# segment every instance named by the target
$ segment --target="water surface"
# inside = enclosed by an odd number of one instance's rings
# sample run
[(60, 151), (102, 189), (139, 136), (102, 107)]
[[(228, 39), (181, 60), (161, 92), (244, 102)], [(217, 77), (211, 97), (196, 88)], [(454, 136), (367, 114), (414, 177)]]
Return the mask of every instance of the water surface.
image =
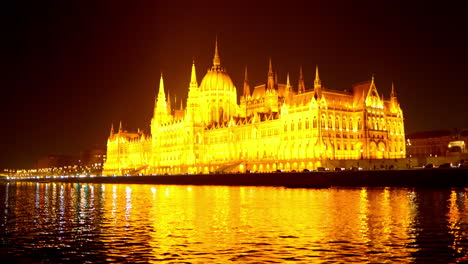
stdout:
[(264, 187), (190, 186), (102, 184), (38, 183), (19, 183), (0, 184), (0, 225), (1, 257), (10, 261), (21, 261), (49, 263), (90, 263), (113, 262), (144, 263), (324, 263), (454, 263), (468, 260), (468, 210), (467, 189), (444, 189), (364, 188), (296, 189)]

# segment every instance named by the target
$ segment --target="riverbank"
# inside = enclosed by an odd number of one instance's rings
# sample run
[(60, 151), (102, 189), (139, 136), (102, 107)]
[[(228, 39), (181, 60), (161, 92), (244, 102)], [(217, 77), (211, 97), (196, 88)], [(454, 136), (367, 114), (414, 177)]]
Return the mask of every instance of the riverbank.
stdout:
[(110, 176), (34, 179), (9, 180), (12, 181), (47, 182), (92, 183), (104, 183), (145, 184), (184, 185), (216, 185), (239, 186), (279, 186), (305, 188), (327, 188), (332, 186), (355, 187), (468, 187), (468, 169), (414, 169), (412, 170), (379, 170), (357, 171), (335, 171), (311, 172), (256, 173), (232, 174), (210, 174), (188, 175), (162, 175), (140, 176)]

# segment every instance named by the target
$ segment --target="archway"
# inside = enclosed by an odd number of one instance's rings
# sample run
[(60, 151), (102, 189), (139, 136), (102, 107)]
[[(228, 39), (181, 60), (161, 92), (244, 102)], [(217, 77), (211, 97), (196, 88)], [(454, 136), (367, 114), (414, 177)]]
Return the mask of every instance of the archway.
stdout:
[(363, 143), (361, 142), (357, 142), (355, 146), (355, 157), (358, 159), (362, 159), (364, 158), (364, 154)]
[(377, 144), (373, 141), (371, 141), (369, 145), (369, 158), (374, 159), (378, 158), (377, 157)]
[(382, 159), (386, 156), (386, 152), (385, 149), (386, 151), (385, 144), (383, 142), (379, 142), (378, 144), (377, 155), (377, 159)]

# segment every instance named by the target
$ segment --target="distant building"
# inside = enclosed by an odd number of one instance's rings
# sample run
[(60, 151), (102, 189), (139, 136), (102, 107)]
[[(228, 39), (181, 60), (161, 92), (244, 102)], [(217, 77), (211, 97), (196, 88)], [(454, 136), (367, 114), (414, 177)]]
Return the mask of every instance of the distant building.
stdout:
[(418, 165), (422, 165), (428, 163), (428, 159), (434, 162), (441, 163), (447, 160), (455, 160), (466, 154), (467, 150), (466, 146), (468, 143), (468, 129), (464, 129), (460, 130), (457, 129), (453, 130), (445, 130), (427, 131), (414, 133), (406, 135), (407, 141), (407, 156), (417, 160)]
[(448, 146), (450, 142), (453, 138), (453, 132), (450, 130), (439, 130), (435, 131), (429, 131), (413, 133), (406, 136), (408, 144), (407, 145), (407, 152), (408, 156), (413, 157), (418, 157), (441, 156), (445, 156), (448, 150)]
[(77, 157), (65, 155), (48, 155), (38, 159), (35, 166), (36, 169), (57, 168), (72, 166), (78, 165), (79, 161)]
[(406, 157), (406, 152), (403, 113), (395, 94), (393, 84), (389, 99), (385, 99), (378, 91), (374, 79), (354, 85), (351, 90), (334, 90), (325, 88), (322, 84), (317, 66), (313, 85), (306, 86), (301, 68), (297, 88), (290, 83), (289, 74), (285, 78), (286, 83), (279, 83), (270, 59), (266, 82), (251, 89), (246, 70), (242, 94), (238, 105), (237, 90), (230, 77), (221, 64), (216, 44), (212, 65), (198, 86), (194, 62), (192, 68), (186, 107), (175, 110), (164, 88), (162, 75), (151, 124), (151, 136), (140, 131), (133, 133), (125, 131), (121, 125), (116, 133), (112, 127), (107, 144), (107, 161), (105, 162), (103, 174), (107, 175), (118, 174), (154, 173), (158, 174), (171, 173), (202, 173), (255, 171), (266, 172), (281, 170), (287, 171), (309, 169), (315, 169), (330, 161), (344, 160), (377, 159), (397, 159)]
[(97, 148), (95, 149), (91, 149), (84, 151), (80, 154), (80, 164), (85, 170), (90, 172), (91, 173), (101, 173), (105, 162), (106, 160), (106, 149), (103, 149)]

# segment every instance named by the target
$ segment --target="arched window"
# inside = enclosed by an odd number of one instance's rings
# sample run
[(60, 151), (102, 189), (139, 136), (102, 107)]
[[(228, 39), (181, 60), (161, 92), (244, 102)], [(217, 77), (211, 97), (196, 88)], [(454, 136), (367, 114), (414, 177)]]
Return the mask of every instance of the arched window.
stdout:
[(340, 123), (339, 116), (336, 116), (335, 126), (337, 130), (338, 129), (339, 130), (341, 128)]
[(313, 128), (317, 128), (317, 120), (316, 116), (314, 116), (313, 121)]
[(324, 128), (326, 127), (326, 119), (325, 115), (322, 115), (321, 123), (321, 127)]
[(294, 131), (294, 121), (291, 121), (291, 131)]
[(358, 129), (362, 129), (361, 119), (359, 118), (358, 117), (357, 128)]
[(300, 118), (298, 121), (298, 130), (301, 130), (302, 128), (302, 122)]
[(347, 122), (346, 117), (343, 117), (342, 123), (343, 125), (343, 129), (346, 130), (347, 128)]
[(350, 118), (349, 123), (349, 129), (352, 130), (353, 130), (353, 120), (354, 119)]
[(217, 112), (214, 106), (212, 106), (211, 109), (210, 113), (211, 115), (211, 121), (213, 122), (217, 122), (217, 116), (218, 118)]
[(284, 126), (284, 132), (287, 132), (287, 123), (285, 123)]
[(308, 129), (309, 129), (309, 119), (307, 116), (306, 121), (305, 128)]
[(219, 110), (219, 119), (218, 119), (220, 123), (224, 122), (224, 111), (222, 107), (220, 107)]
[(328, 128), (331, 129), (333, 128), (333, 117), (330, 115), (329, 117)]

